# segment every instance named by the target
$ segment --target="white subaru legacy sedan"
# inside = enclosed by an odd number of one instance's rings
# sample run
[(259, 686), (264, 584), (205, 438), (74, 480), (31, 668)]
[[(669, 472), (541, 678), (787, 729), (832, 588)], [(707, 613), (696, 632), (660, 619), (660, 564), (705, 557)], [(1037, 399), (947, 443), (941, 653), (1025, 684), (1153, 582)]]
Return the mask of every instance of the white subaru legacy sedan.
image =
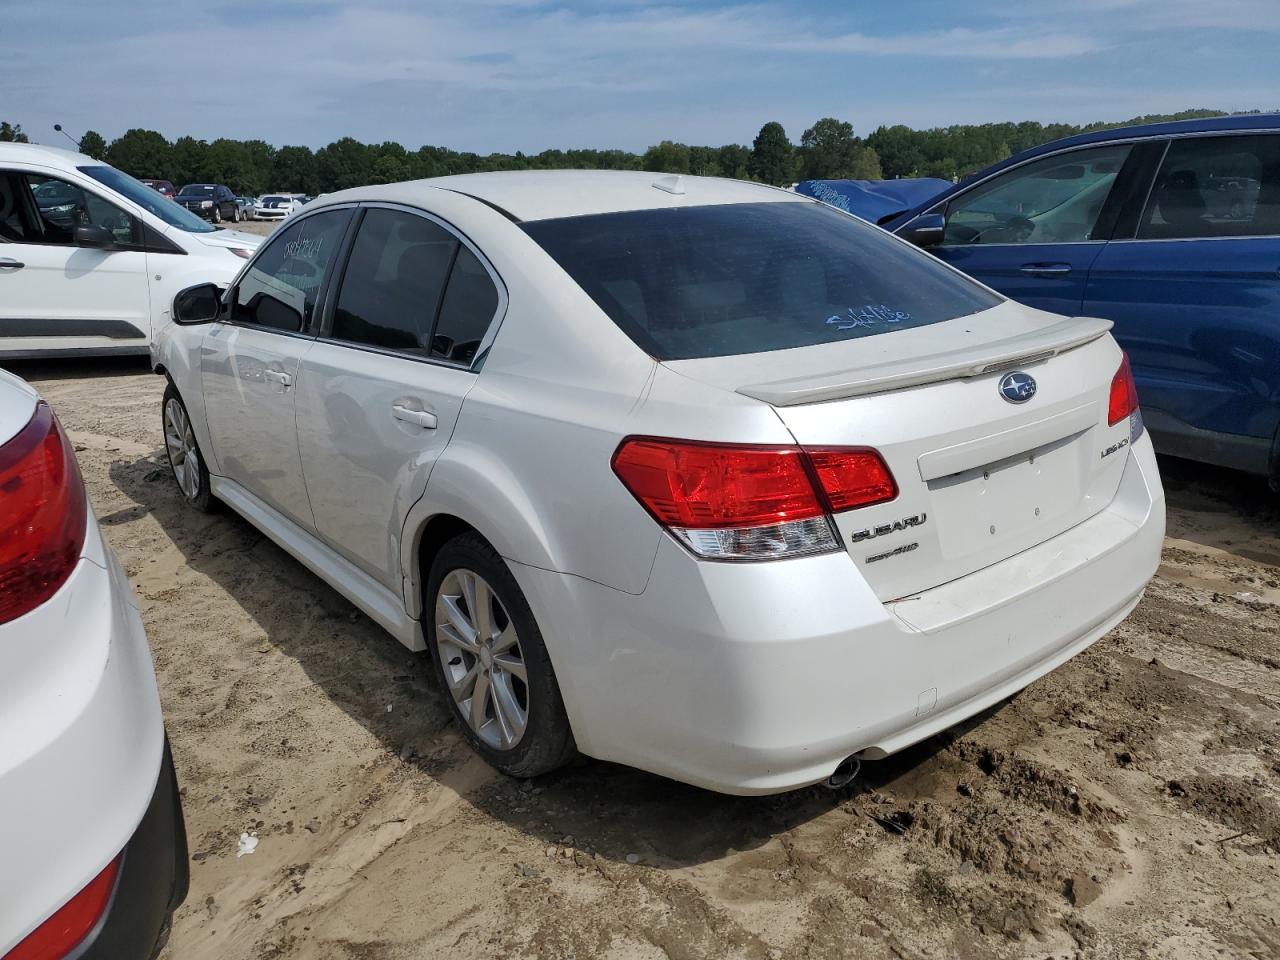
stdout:
[(632, 172), (487, 173), (349, 190), (317, 200), (265, 243), (220, 300), (212, 286), (184, 291), (157, 351), (157, 370), (169, 377), (162, 424), (177, 486), (196, 509), (220, 501), (247, 518), (413, 650), (428, 649), (444, 695), (476, 751), (513, 776), (546, 772), (580, 752), (718, 790), (749, 795), (847, 779), (859, 760), (894, 753), (1005, 698), (1090, 645), (1131, 612), (1157, 565), (1164, 525), (1163, 493), (1127, 363), (1103, 320), (1055, 316), (1014, 304), (897, 238), (819, 202), (746, 182)]
[(103, 540), (87, 498), (73, 449), (49, 406), (24, 382), (0, 370), (0, 956), (7, 960), (149, 960), (188, 888), (187, 848), (178, 789), (165, 736), (148, 644), (128, 580)]

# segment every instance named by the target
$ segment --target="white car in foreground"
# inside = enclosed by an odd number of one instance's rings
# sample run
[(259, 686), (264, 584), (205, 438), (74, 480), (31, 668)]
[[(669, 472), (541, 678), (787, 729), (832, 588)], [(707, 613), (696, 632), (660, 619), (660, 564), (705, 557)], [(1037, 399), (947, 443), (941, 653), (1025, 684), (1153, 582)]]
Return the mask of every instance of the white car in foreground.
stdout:
[(163, 403), (167, 445), (180, 489), (196, 508), (218, 499), (242, 514), (414, 650), (427, 649), (462, 730), (487, 761), (516, 776), (548, 771), (579, 751), (722, 791), (751, 794), (848, 779), (860, 760), (896, 752), (1000, 701), (1093, 643), (1132, 611), (1158, 562), (1164, 524), (1164, 496), (1126, 362), (1103, 321), (1052, 316), (1008, 301), (903, 241), (819, 202), (737, 181), (577, 171), (484, 174), (347, 190), (315, 202), (263, 246), (220, 302), (211, 288), (184, 293), (156, 356), (171, 383)]
[(187, 848), (176, 782), (166, 743), (150, 653), (129, 583), (104, 542), (86, 496), (74, 452), (51, 410), (27, 384), (0, 370), (0, 852), (0, 957), (10, 960), (74, 957), (80, 960), (149, 960), (187, 886)]
[(174, 294), (196, 283), (213, 282), (226, 285), (263, 238), (216, 228), (153, 189), (102, 162), (74, 152), (32, 144), (0, 143), (0, 360), (56, 355), (147, 354), (155, 332), (166, 324)]

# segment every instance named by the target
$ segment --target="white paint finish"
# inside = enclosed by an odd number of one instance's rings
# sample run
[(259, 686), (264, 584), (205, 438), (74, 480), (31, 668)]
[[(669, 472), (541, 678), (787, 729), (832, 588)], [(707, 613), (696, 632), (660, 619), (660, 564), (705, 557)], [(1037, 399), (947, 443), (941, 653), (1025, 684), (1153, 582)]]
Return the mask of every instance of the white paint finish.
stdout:
[(0, 444), (5, 443), (20, 431), (30, 420), (35, 411), (38, 395), (34, 389), (17, 377), (0, 369)]
[[(0, 315), (7, 318), (39, 320), (48, 324), (48, 333), (39, 337), (0, 338), (0, 355), (132, 349), (145, 353), (157, 335), (169, 324), (173, 299), (182, 289), (201, 283), (228, 284), (246, 262), (228, 248), (255, 249), (264, 239), (258, 236), (230, 231), (194, 235), (172, 226), (76, 168), (102, 163), (70, 151), (40, 145), (0, 143), (0, 170), (60, 178), (107, 201), (142, 221), (180, 249), (182, 253), (158, 253), (116, 250), (104, 251), (71, 246), (4, 243), (3, 255), (27, 264), (22, 270), (0, 270)], [(103, 319), (126, 319), (143, 331), (138, 339), (58, 336), (58, 319)]]
[(301, 358), (314, 341), (272, 331), (218, 323), (194, 329), (204, 334), (200, 350), (200, 374), (208, 432), (219, 471), (308, 530), (315, 529), (302, 472), (294, 410)]
[(0, 850), (4, 850), (0, 882), (0, 954), (4, 954), (93, 877), (126, 845), (141, 819), (155, 788), (163, 746), (163, 725), (149, 649), (127, 579), (103, 544), (91, 511), (84, 556), (70, 578), (50, 600), (20, 618), (0, 626)]
[[(432, 466), (449, 442), (465, 395), (476, 382), (477, 374), (415, 359), (367, 351), (337, 343), (317, 342), (306, 353), (297, 382), (295, 408), (302, 472), (318, 535), (330, 546), (390, 590), (401, 591), (400, 535), (410, 508), (424, 493)], [(398, 405), (410, 416), (415, 412), (434, 416), (434, 428), (403, 420)]]

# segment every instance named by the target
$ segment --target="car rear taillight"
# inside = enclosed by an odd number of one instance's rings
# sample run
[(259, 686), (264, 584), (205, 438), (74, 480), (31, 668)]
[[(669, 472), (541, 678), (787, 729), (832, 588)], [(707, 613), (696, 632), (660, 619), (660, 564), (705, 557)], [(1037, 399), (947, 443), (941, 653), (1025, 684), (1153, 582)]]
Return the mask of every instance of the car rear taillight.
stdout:
[(106, 910), (116, 883), (121, 857), (117, 856), (106, 868), (73, 897), (4, 956), (2, 960), (63, 960), (88, 936)]
[(898, 493), (891, 474), (877, 451), (861, 448), (822, 448), (810, 450), (796, 446), (737, 445), (647, 437), (626, 438), (614, 454), (611, 467), (626, 487), (654, 517), (694, 553), (707, 558), (741, 560), (774, 559), (835, 550), (840, 547), (828, 514), (893, 499)]
[(1124, 354), (1121, 364), (1111, 383), (1108, 412), (1108, 422), (1112, 427), (1136, 411), (1139, 405), (1136, 385), (1133, 378), (1127, 354)]
[(79, 560), (86, 533), (87, 500), (78, 465), (71, 446), (49, 406), (41, 400), (31, 420), (16, 436), (0, 447), (0, 624), (17, 618), (49, 599), (64, 583)]

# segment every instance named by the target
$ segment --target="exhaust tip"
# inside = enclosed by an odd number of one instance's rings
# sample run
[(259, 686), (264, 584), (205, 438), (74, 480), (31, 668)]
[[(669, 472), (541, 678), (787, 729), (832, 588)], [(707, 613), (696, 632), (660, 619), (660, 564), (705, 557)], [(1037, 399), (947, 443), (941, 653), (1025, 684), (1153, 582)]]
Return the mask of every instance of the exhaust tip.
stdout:
[(828, 789), (837, 790), (846, 786), (854, 780), (860, 772), (861, 760), (856, 756), (851, 755), (840, 762), (824, 784)]

